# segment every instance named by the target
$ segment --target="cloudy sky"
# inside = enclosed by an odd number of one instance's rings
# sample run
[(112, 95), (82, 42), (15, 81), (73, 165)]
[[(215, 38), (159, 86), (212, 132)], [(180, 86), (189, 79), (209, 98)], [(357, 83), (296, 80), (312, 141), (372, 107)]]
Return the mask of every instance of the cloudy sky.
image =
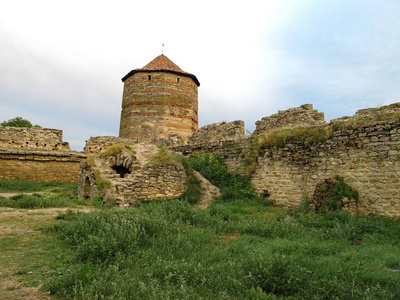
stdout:
[(285, 109), (311, 102), (317, 110), (325, 112), (326, 120), (353, 114), (359, 109), (384, 105), (400, 101), (400, 0), (259, 0), (236, 1), (212, 0), (192, 1), (156, 0), (148, 1), (34, 0), (14, 1), (2, 1), (0, 7), (0, 122), (19, 116), (43, 127), (63, 129), (65, 139), (74, 150), (82, 150), (85, 142), (90, 136), (109, 135), (118, 136), (123, 84), (120, 79), (132, 69), (142, 67), (161, 53), (161, 45), (165, 43), (164, 54), (184, 70), (196, 75), (201, 84), (199, 88), (199, 114), (200, 126), (222, 121), (245, 120), (247, 131), (253, 132), (257, 120)]

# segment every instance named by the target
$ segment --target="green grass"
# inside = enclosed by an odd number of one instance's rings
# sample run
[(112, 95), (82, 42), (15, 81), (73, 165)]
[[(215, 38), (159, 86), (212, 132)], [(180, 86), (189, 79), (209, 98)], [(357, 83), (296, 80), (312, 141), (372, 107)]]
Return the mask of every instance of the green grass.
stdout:
[[(98, 210), (87, 213), (68, 211), (60, 215), (54, 220), (43, 223), (42, 236), (37, 233), (31, 243), (29, 230), (24, 237), (8, 236), (0, 240), (0, 245), (7, 256), (18, 262), (16, 266), (7, 266), (9, 259), (0, 260), (7, 270), (14, 268), (14, 276), (20, 276), (27, 286), (45, 282), (43, 289), (57, 298), (66, 299), (400, 299), (400, 220), (374, 216), (353, 216), (347, 212), (328, 212), (323, 214), (300, 210), (289, 213), (258, 196), (247, 186), (245, 179), (227, 174), (218, 157), (211, 163), (211, 158), (196, 158), (199, 167), (225, 189), (226, 195), (215, 202), (206, 210), (195, 209), (186, 198), (145, 202), (132, 209), (111, 208)], [(22, 223), (18, 226), (32, 227), (19, 219), (10, 218), (5, 228)], [(233, 191), (228, 200), (229, 190), (225, 181), (229, 181)], [(36, 276), (32, 282), (29, 278), (32, 271)], [(218, 177), (212, 174), (219, 171)]]
[(0, 192), (5, 193), (19, 193), (8, 198), (0, 196), (0, 207), (4, 207), (28, 209), (50, 208), (65, 207), (90, 206), (99, 208), (104, 207), (101, 196), (90, 200), (81, 199), (77, 195), (77, 183), (53, 182), (38, 182), (18, 179), (10, 180), (1, 179), (0, 182)]
[(239, 203), (229, 202), (214, 203), (207, 211), (197, 210), (186, 202), (175, 200), (150, 203), (131, 210), (113, 209), (94, 212), (87, 214), (71, 212), (59, 217), (59, 222), (52, 230), (52, 234), (63, 243), (67, 253), (74, 253), (65, 263), (64, 268), (52, 273), (46, 289), (62, 298), (117, 299), (140, 298), (153, 299), (397, 299), (400, 295), (400, 247), (398, 239), (400, 232), (400, 220), (377, 217), (354, 217), (347, 213), (329, 213), (322, 215), (311, 213), (300, 215), (296, 218), (282, 218), (282, 212), (276, 212), (275, 217), (263, 217), (258, 213), (275, 208), (266, 206), (261, 207), (256, 201), (251, 204), (243, 203), (242, 210), (238, 210)]
[(32, 192), (47, 191), (51, 190), (55, 192), (73, 192), (77, 191), (77, 183), (59, 182), (41, 182), (33, 181), (18, 179), (9, 180), (5, 179), (0, 179), (0, 193), (8, 193), (12, 192), (16, 193), (21, 192)]
[(91, 205), (91, 202), (74, 196), (61, 195), (53, 194), (46, 194), (44, 195), (40, 194), (26, 195), (22, 194), (18, 194), (9, 198), (0, 197), (0, 207), (20, 208), (29, 209), (45, 208), (68, 207), (76, 207), (82, 205)]
[(115, 155), (124, 151), (131, 155), (134, 155), (135, 153), (128, 144), (116, 144), (112, 145), (108, 148), (100, 153), (100, 157), (103, 157)]
[(198, 155), (196, 154), (189, 157), (188, 162), (192, 168), (198, 171), (214, 185), (221, 189), (221, 196), (219, 197), (219, 201), (226, 202), (237, 200), (249, 200), (258, 197), (250, 183), (250, 177), (242, 176), (233, 172), (229, 172), (221, 157), (217, 153), (211, 156), (207, 151), (202, 155)]
[(329, 138), (333, 137), (333, 132), (330, 128), (326, 128), (307, 126), (309, 127), (298, 127), (291, 129), (273, 129), (266, 132), (265, 136), (261, 139), (260, 144), (260, 148), (284, 148), (288, 143), (292, 143), (300, 145), (305, 149), (308, 149), (314, 145), (319, 144), (325, 142)]

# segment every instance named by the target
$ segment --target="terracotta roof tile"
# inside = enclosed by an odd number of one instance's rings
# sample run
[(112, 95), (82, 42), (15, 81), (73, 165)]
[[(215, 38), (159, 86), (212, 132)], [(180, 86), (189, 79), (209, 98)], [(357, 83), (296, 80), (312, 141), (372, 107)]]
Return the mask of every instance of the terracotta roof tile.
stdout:
[(167, 57), (165, 55), (161, 54), (141, 69), (144, 70), (169, 70), (179, 72), (186, 73), (174, 63)]
[(131, 76), (136, 73), (141, 72), (164, 71), (175, 73), (175, 74), (187, 76), (193, 79), (194, 82), (199, 86), (200, 86), (200, 84), (196, 76), (190, 73), (184, 71), (174, 63), (167, 57), (165, 55), (161, 54), (154, 59), (149, 63), (142, 68), (132, 70), (126, 75), (122, 78), (123, 82)]

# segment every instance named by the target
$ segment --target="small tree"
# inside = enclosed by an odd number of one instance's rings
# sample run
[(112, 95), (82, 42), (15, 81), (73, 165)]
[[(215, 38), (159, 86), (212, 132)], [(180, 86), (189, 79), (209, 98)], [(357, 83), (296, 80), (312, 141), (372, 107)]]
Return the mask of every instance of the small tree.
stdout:
[[(1, 124), (1, 126), (15, 127), (27, 127), (29, 128), (33, 126), (31, 122), (21, 117), (16, 117), (7, 121), (3, 121)], [(39, 125), (35, 125), (34, 127), (40, 127)]]

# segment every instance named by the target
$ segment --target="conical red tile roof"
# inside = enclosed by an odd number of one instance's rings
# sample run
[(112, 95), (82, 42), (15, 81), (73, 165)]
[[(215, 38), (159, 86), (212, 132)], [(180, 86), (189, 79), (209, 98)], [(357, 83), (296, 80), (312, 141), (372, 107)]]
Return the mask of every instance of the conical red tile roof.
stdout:
[(149, 63), (142, 68), (138, 69), (131, 70), (128, 74), (123, 77), (122, 80), (123, 82), (135, 73), (142, 72), (163, 71), (175, 73), (175, 74), (187, 76), (192, 78), (195, 83), (199, 86), (201, 85), (195, 75), (192, 74), (184, 71), (167, 57), (165, 55), (161, 54), (154, 59)]
[(181, 72), (186, 73), (174, 63), (167, 57), (165, 55), (161, 54), (141, 69), (144, 70), (168, 70), (177, 72)]

